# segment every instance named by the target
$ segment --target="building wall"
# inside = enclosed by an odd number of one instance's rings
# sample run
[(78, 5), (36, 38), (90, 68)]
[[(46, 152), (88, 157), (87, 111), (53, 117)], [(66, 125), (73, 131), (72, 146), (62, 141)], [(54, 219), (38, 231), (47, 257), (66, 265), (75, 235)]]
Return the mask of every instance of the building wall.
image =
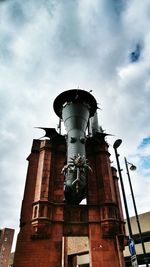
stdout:
[(68, 255), (71, 254), (76, 253), (74, 254), (78, 253), (82, 253), (86, 251), (89, 251), (89, 241), (88, 237), (69, 237), (67, 238), (68, 242), (68, 246), (67, 244), (68, 250)]
[[(149, 241), (144, 242), (146, 251), (146, 253), (150, 253), (150, 235), (150, 212), (148, 212), (138, 215), (141, 228), (142, 233), (145, 233), (145, 239), (148, 240), (149, 238)], [(137, 225), (136, 218), (135, 216), (134, 216), (130, 218), (133, 235), (136, 237), (134, 238), (136, 245), (136, 251), (137, 255), (139, 255), (143, 253), (141, 244), (139, 242), (140, 240), (138, 242), (137, 244), (136, 239), (139, 239), (138, 237), (138, 233), (139, 233)], [(127, 246), (126, 247), (124, 252), (124, 256), (126, 257), (130, 256), (129, 250)], [(126, 225), (126, 232), (128, 236), (128, 232), (127, 223)], [(146, 237), (147, 235), (147, 239)]]
[[(146, 212), (146, 213), (141, 214), (138, 216), (139, 218), (140, 223), (142, 232), (145, 232), (150, 231), (150, 212)], [(136, 218), (135, 216), (131, 217), (130, 218), (130, 219), (132, 227), (133, 234), (137, 234), (138, 233), (138, 229), (137, 225)], [(128, 236), (128, 230), (126, 225), (126, 232)]]
[[(87, 143), (87, 155), (92, 171), (88, 176), (87, 205), (78, 205), (66, 204), (63, 202), (64, 196), (64, 177), (61, 171), (64, 165), (66, 154), (66, 147), (59, 135), (51, 140), (34, 140), (31, 153), (28, 159), (29, 163), (25, 188), (22, 204), (20, 224), (20, 231), (18, 236), (14, 260), (14, 267), (31, 267), (35, 266), (42, 267), (46, 267), (50, 266), (61, 267), (62, 255), (66, 256), (66, 251), (62, 254), (63, 248), (62, 243), (63, 237), (74, 236), (80, 236), (89, 237), (90, 257), (91, 267), (101, 267), (99, 266), (124, 267), (123, 255), (124, 235), (124, 223), (120, 206), (120, 201), (118, 187), (118, 179), (116, 176), (116, 170), (111, 168), (110, 163), (108, 149), (108, 145), (105, 141), (103, 135), (98, 137), (99, 142), (94, 138)], [(70, 265), (67, 264), (64, 257), (65, 266), (70, 266), (76, 262), (76, 258), (70, 258)], [(89, 249), (85, 246), (87, 254)], [(67, 248), (64, 245), (64, 250)]]
[(58, 145), (56, 143), (56, 139), (52, 146), (49, 140), (34, 140), (31, 153), (28, 158), (29, 163), (23, 200), (22, 203), (20, 226), (20, 231), (18, 235), (15, 254), (14, 257), (14, 267), (32, 267), (36, 266), (40, 267), (55, 266), (60, 266), (61, 262), (62, 242), (62, 223), (63, 219), (62, 214), (62, 201), (63, 197), (60, 193), (63, 188), (64, 178), (61, 173), (64, 163), (64, 147), (62, 144)]
[[(89, 252), (88, 254), (89, 249), (88, 238), (84, 237), (76, 237), (76, 239), (71, 237), (69, 237), (68, 240), (68, 256), (75, 254), (77, 258), (77, 264), (80, 266), (84, 266), (84, 264), (89, 264)], [(139, 219), (141, 227), (142, 233), (145, 237), (144, 239), (145, 241), (144, 243), (147, 255), (149, 255), (150, 253), (150, 212), (147, 212), (139, 215)], [(136, 252), (137, 256), (143, 254), (142, 248), (138, 235), (138, 230), (137, 226), (136, 217), (134, 216), (132, 217), (130, 217), (131, 225), (133, 233), (134, 237), (135, 235), (135, 240)], [(130, 257), (130, 254), (128, 246), (126, 246), (124, 252), (124, 256), (125, 258)], [(127, 224), (125, 224), (126, 232), (127, 236), (128, 235), (128, 231)]]
[(12, 245), (14, 234), (14, 229), (6, 228), (0, 230), (0, 267), (8, 267), (10, 255)]

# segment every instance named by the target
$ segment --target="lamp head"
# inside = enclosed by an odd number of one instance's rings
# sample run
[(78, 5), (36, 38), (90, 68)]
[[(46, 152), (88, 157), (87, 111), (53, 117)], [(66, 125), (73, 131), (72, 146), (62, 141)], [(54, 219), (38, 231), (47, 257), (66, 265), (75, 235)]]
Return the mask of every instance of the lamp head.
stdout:
[(114, 143), (113, 148), (116, 149), (121, 145), (122, 141), (121, 139), (117, 139)]
[(131, 163), (130, 169), (131, 171), (135, 171), (136, 170), (136, 166), (132, 164)]

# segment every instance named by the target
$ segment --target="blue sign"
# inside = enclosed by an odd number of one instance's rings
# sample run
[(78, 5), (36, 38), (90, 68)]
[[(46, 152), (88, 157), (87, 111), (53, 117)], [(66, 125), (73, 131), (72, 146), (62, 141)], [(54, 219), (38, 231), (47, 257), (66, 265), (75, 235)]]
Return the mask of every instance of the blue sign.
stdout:
[(129, 249), (131, 256), (137, 255), (136, 254), (135, 247), (134, 240), (131, 238), (129, 238), (128, 243)]

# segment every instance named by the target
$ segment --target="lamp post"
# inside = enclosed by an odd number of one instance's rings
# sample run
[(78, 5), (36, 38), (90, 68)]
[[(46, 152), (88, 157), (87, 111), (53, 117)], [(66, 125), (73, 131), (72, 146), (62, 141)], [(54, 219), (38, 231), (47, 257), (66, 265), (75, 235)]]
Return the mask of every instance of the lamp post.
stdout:
[(125, 162), (126, 169), (129, 183), (130, 188), (131, 192), (132, 199), (135, 213), (138, 229), (141, 242), (144, 258), (145, 265), (148, 267), (149, 267), (148, 261), (147, 260), (145, 246), (143, 241), (141, 228), (139, 219), (137, 209), (134, 195), (133, 190), (133, 189), (130, 176), (128, 165), (130, 165), (130, 170), (136, 170), (136, 166), (128, 162), (126, 158), (124, 158)]
[(117, 148), (121, 145), (122, 141), (121, 139), (117, 139), (114, 143), (113, 147), (115, 152), (116, 159), (117, 165), (120, 181), (122, 193), (124, 204), (126, 216), (127, 222), (129, 233), (129, 237), (132, 238), (132, 230), (130, 220), (128, 209), (126, 197), (124, 187), (122, 175), (120, 165), (119, 158), (119, 154), (117, 152)]
[(129, 234), (129, 236), (128, 243), (131, 256), (131, 262), (132, 266), (138, 266), (137, 258), (136, 255), (135, 246), (133, 238), (131, 224), (128, 209), (126, 197), (124, 187), (122, 175), (120, 165), (119, 158), (119, 154), (117, 152), (117, 148), (121, 145), (122, 141), (121, 139), (117, 139), (114, 143), (113, 147), (115, 152), (116, 159), (117, 165), (120, 181), (122, 192), (122, 193), (124, 204), (126, 215), (127, 223)]

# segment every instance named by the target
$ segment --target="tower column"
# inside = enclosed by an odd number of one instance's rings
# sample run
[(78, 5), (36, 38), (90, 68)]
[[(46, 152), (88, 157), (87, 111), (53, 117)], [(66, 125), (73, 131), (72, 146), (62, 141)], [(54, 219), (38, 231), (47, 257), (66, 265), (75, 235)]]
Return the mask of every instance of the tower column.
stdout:
[(90, 267), (101, 267), (105, 266), (110, 267), (124, 267), (123, 251), (123, 247), (120, 246), (120, 234), (123, 238), (124, 232), (121, 226), (123, 222), (122, 219), (122, 214), (118, 192), (117, 182), (114, 178), (115, 172), (112, 176), (112, 170), (110, 164), (108, 149), (108, 146), (104, 139), (104, 136), (101, 132), (94, 137), (89, 140), (87, 144), (87, 153), (90, 165), (92, 169), (92, 173), (89, 174), (88, 179), (88, 186), (87, 201), (89, 208), (89, 235), (90, 257)]

